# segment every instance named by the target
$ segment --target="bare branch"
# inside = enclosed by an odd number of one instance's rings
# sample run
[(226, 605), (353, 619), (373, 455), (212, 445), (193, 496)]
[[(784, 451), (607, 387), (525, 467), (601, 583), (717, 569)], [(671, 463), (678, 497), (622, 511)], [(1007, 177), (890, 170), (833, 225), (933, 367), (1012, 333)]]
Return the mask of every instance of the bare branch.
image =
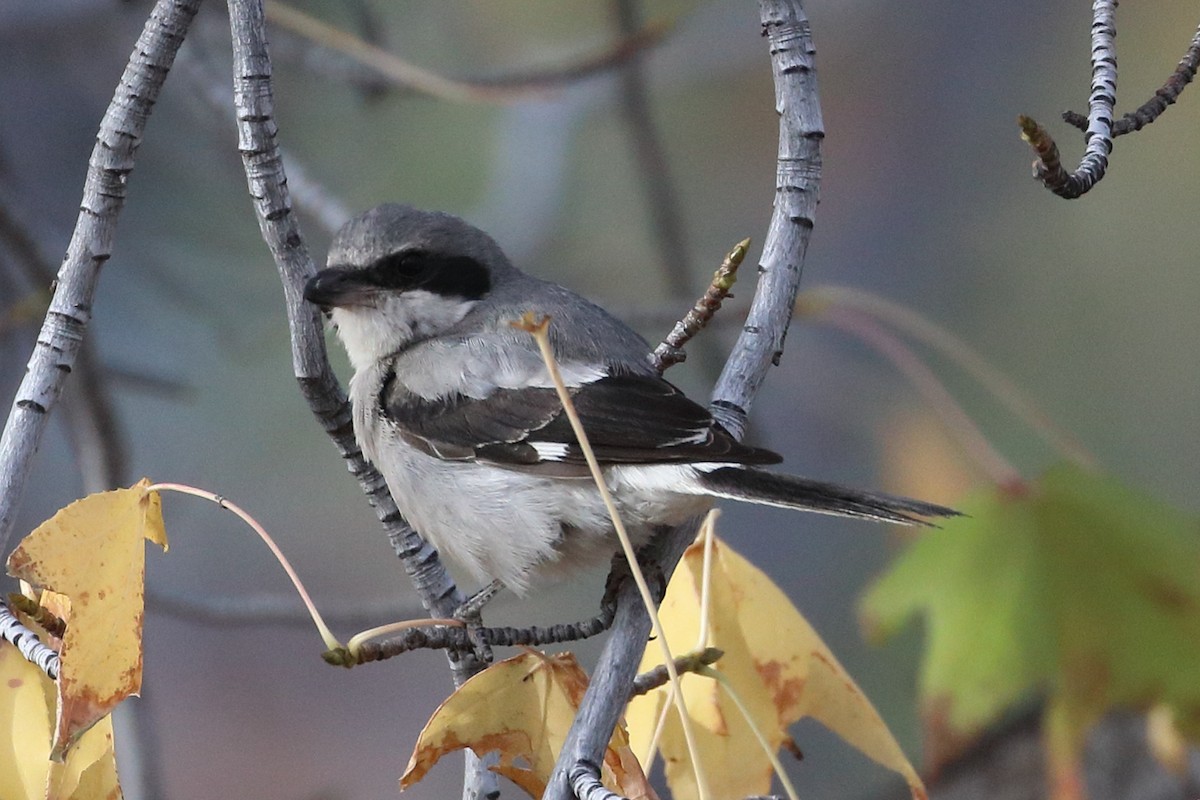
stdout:
[(781, 119), (775, 197), (772, 216), (759, 265), (759, 280), (750, 312), (713, 394), (712, 411), (727, 429), (739, 436), (743, 435), (750, 407), (770, 367), (780, 361), (813, 225), (822, 165), (821, 146), (824, 136), (810, 27), (801, 3), (760, 1), (764, 31), (769, 40), (776, 91), (776, 110)]
[(234, 48), (234, 84), (239, 133), (239, 145), (262, 234), (276, 262), (283, 285), (291, 333), (293, 369), (307, 403), (341, 453), (375, 509), (427, 608), (439, 616), (449, 616), (464, 598), (446, 574), (435, 551), (427, 545), (405, 521), (390, 496), (382, 476), (364, 458), (353, 437), (349, 401), (329, 366), (322, 327), (315, 307), (303, 301), (303, 285), (316, 271), (292, 211), (285, 173), (276, 142), (270, 60), (267, 52), (261, 0), (240, 0), (232, 4), (230, 16)]
[[(289, 165), (288, 188), (297, 208), (306, 213), (332, 236), (351, 215), (343, 201), (310, 175), (309, 171), (301, 166), (296, 158), (281, 147), (279, 152)], [(231, 114), (233, 104), (233, 94), (230, 86), (216, 76), (202, 57), (185, 51), (179, 58), (175, 69), (191, 86), (190, 96), (201, 102), (206, 118), (216, 114), (223, 116)]]
[[(1152, 97), (1132, 112), (1128, 112), (1114, 124), (1112, 134), (1114, 138), (1140, 130), (1155, 121), (1170, 105), (1174, 104), (1183, 90), (1194, 78), (1200, 62), (1200, 27), (1199, 26), (1188, 49), (1174, 71)], [(1065, 111), (1062, 116), (1065, 122), (1086, 132), (1088, 125), (1088, 117), (1073, 111)]]
[[(709, 666), (719, 660), (724, 654), (722, 650), (714, 647), (708, 647), (701, 651), (687, 653), (674, 659), (677, 673), (695, 672), (702, 667)], [(640, 674), (634, 680), (631, 688), (630, 697), (644, 694), (668, 683), (669, 675), (665, 665), (660, 665)]]
[[(233, 0), (229, 5), (234, 61), (234, 96), (243, 165), (262, 234), (280, 274), (289, 322), (294, 373), (309, 407), (333, 441), (373, 507), (424, 606), (435, 616), (447, 617), (466, 600), (441, 564), (437, 552), (404, 520), (379, 472), (365, 460), (353, 436), (350, 403), (330, 367), (317, 309), (303, 300), (303, 286), (316, 271), (291, 207), (286, 178), (276, 140), (271, 69), (261, 0)], [(468, 755), (464, 796), (487, 796), (497, 784), (494, 777), (474, 756)], [(447, 653), (455, 684), (460, 685), (483, 667), (469, 649)]]
[(1117, 77), (1115, 14), (1116, 0), (1094, 0), (1091, 32), (1092, 50), (1092, 78), (1085, 151), (1079, 167), (1071, 174), (1062, 167), (1057, 146), (1050, 134), (1032, 118), (1022, 115), (1018, 118), (1023, 138), (1032, 146), (1038, 157), (1033, 166), (1035, 176), (1053, 193), (1065, 199), (1076, 199), (1084, 194), (1103, 178), (1107, 168), (1108, 156), (1112, 149), (1113, 123)]
[(0, 440), (0, 543), (5, 551), (27, 475), (51, 410), (59, 398), (67, 374), (73, 369), (91, 313), (92, 300), (101, 267), (111, 256), (117, 218), (124, 204), (128, 180), (147, 120), (176, 53), (201, 0), (157, 0), (104, 117), (89, 162), (79, 217), (58, 277), (51, 304)]
[[(63, 396), (60, 420), (65, 428), (81, 474), (84, 491), (90, 493), (115, 488), (125, 483), (127, 474), (125, 441), (113, 406), (106, 373), (100, 366), (91, 340), (84, 340), (80, 345), (74, 369), (75, 383)], [(5, 193), (0, 193), (0, 239), (14, 254), (13, 260), (33, 285), (50, 287), (54, 278), (54, 270), (22, 220), (13, 200)], [(44, 305), (38, 312), (39, 318), (45, 311)]]
[[(760, 19), (769, 42), (780, 124), (779, 170), (774, 213), (767, 237), (750, 318), (713, 394), (713, 410), (737, 437), (743, 434), (747, 412), (771, 364), (778, 361), (791, 314), (812, 223), (820, 174), (820, 144), (824, 135), (819, 104), (810, 27), (801, 0), (760, 0)], [(616, 618), (582, 704), (561, 751), (544, 796), (549, 800), (567, 800), (574, 797), (571, 778), (580, 766), (598, 764), (620, 714), (637, 669), (650, 624), (635, 587), (627, 582), (619, 591)], [(656, 537), (650, 547), (665, 576), (669, 576), (687, 544), (693, 539), (700, 522), (699, 518)]]
[[(691, 285), (684, 224), (676, 191), (668, 169), (666, 152), (653, 118), (642, 56), (634, 56), (621, 68), (619, 103), (636, 159), (638, 176), (645, 198), (645, 205), (652, 221), (660, 268), (666, 279), (668, 291), (672, 297), (687, 296)], [(620, 32), (628, 37), (641, 27), (639, 0), (614, 0), (614, 9)]]
[(459, 79), (447, 77), (415, 65), (344, 30), (333, 26), (283, 3), (273, 2), (268, 7), (268, 16), (271, 22), (324, 47), (343, 53), (397, 86), (452, 102), (509, 103), (553, 90), (569, 82), (589, 77), (618, 65), (658, 42), (666, 32), (665, 25), (651, 25), (632, 33), (601, 53), (569, 64), (488, 79)]
[(736, 280), (736, 272), (745, 256), (750, 240), (745, 238), (732, 249), (715, 273), (706, 292), (674, 327), (668, 335), (651, 355), (652, 364), (660, 374), (670, 367), (687, 359), (682, 347), (710, 323), (725, 299), (731, 296), (731, 290)]

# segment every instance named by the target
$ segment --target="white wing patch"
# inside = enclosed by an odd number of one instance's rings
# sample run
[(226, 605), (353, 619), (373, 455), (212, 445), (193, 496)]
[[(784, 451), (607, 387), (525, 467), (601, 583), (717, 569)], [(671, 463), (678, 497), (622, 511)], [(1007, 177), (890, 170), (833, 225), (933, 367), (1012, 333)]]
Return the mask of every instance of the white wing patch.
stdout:
[(568, 450), (568, 444), (557, 442), (531, 441), (529, 443), (534, 449), (541, 460), (552, 461), (561, 461), (566, 457)]

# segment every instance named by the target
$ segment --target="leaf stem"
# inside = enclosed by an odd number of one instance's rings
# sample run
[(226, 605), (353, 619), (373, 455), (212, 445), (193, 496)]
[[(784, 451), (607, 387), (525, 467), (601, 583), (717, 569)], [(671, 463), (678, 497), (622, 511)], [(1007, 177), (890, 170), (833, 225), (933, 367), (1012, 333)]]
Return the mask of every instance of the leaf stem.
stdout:
[(282, 551), (262, 526), (240, 507), (223, 497), (212, 492), (187, 485), (174, 483), (156, 483), (147, 487), (146, 491), (172, 491), (206, 499), (235, 514), (255, 532), (270, 550), (287, 574), (305, 605), (327, 648), (333, 649), (342, 647), (341, 643), (333, 634), (324, 621), (296, 572)]
[(595, 455), (591, 448), (581, 421), (559, 371), (548, 334), (550, 319), (547, 315), (536, 321), (532, 314), (528, 313), (513, 325), (533, 335), (598, 490), (612, 521), (631, 572), (651, 621), (653, 631), (663, 653), (664, 663), (670, 676), (676, 705), (695, 774), (699, 800), (709, 800), (711, 793), (702, 769), (697, 742), (679, 682), (679, 677), (665, 632), (657, 613), (657, 607), (639, 563), (634, 548), (622, 521)]
[(995, 483), (1007, 489), (1018, 491), (1026, 484), (1018, 471), (995, 449), (932, 371), (908, 346), (877, 323), (869, 315), (847, 308), (830, 308), (825, 311), (824, 318), (827, 323), (860, 339), (893, 363), (909, 380), (939, 414), (943, 422), (965, 451)]
[(695, 671), (697, 675), (707, 677), (717, 681), (737, 707), (766, 755), (790, 800), (798, 800), (798, 794), (795, 789), (774, 750), (752, 717), (750, 712), (732, 685), (728, 677), (715, 668), (706, 665), (698, 667)]
[(1097, 460), (1074, 436), (1059, 427), (1026, 396), (1016, 384), (965, 342), (951, 332), (910, 309), (868, 292), (844, 286), (822, 286), (802, 293), (797, 308), (798, 312), (818, 318), (831, 308), (850, 309), (867, 314), (941, 353), (991, 392), (998, 401), (1067, 459), (1090, 469), (1096, 468)]

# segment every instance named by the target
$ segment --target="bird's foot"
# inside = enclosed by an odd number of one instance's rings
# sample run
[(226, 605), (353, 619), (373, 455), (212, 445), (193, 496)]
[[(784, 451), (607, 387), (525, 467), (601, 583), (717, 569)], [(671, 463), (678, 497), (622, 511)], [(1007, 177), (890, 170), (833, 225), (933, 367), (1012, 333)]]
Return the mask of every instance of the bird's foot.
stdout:
[(490, 583), (467, 598), (453, 613), (453, 617), (463, 623), (475, 657), (485, 663), (491, 663), (494, 658), (488, 635), (482, 620), (482, 610), (497, 594), (505, 588), (501, 581), (495, 580)]

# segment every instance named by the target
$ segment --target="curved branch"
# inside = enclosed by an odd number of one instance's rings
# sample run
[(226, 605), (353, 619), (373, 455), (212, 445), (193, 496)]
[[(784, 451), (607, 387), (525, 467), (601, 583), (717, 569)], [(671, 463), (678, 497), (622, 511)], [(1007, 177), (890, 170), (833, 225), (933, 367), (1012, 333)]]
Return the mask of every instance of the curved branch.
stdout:
[(769, 41), (780, 126), (775, 197), (772, 216), (759, 265), (759, 282), (752, 305), (738, 340), (713, 393), (713, 412), (726, 428), (740, 437), (744, 433), (748, 413), (770, 367), (779, 364), (799, 284), (819, 198), (823, 128), (810, 27), (800, 3), (761, 2), (764, 32)]
[[(1200, 26), (1189, 45), (1189, 47), (1174, 71), (1152, 97), (1132, 112), (1128, 112), (1115, 122), (1112, 134), (1114, 138), (1137, 131), (1154, 122), (1170, 105), (1174, 104), (1183, 90), (1194, 78), (1200, 63)], [(1088, 117), (1073, 111), (1065, 111), (1062, 116), (1065, 122), (1086, 132), (1088, 125)]]
[[(824, 133), (819, 103), (810, 27), (801, 0), (760, 0), (760, 19), (769, 44), (780, 124), (779, 165), (774, 212), (767, 237), (751, 314), (713, 394), (713, 411), (737, 437), (744, 433), (746, 414), (771, 364), (778, 362), (795, 298), (816, 205), (821, 163), (820, 146)], [(617, 616), (583, 701), (563, 747), (544, 796), (549, 800), (572, 799), (572, 779), (580, 765), (598, 764), (622, 710), (637, 668), (651, 624), (631, 582), (625, 582), (619, 591)], [(668, 577), (701, 522), (697, 518), (656, 538), (646, 556), (654, 558)]]
[[(646, 210), (652, 221), (652, 231), (658, 251), (659, 264), (671, 297), (685, 296), (689, 293), (691, 271), (687, 262), (686, 235), (677, 192), (669, 170), (662, 136), (654, 122), (646, 78), (643, 58), (634, 55), (620, 70), (618, 103), (636, 160), (639, 182), (645, 198)], [(620, 32), (625, 37), (633, 36), (642, 26), (639, 0), (614, 0), (614, 10)]]
[[(127, 456), (123, 433), (114, 409), (107, 374), (100, 366), (92, 340), (83, 340), (77, 353), (74, 369), (76, 376), (74, 388), (63, 396), (60, 420), (64, 426), (81, 474), (84, 491), (90, 493), (112, 489), (125, 484)], [(14, 255), (13, 260), (31, 284), (48, 287), (53, 283), (54, 269), (21, 219), (14, 200), (0, 192), (0, 243), (7, 245)]]
[(59, 398), (67, 375), (73, 369), (91, 313), (92, 301), (101, 266), (111, 257), (117, 218), (123, 206), (129, 177), (148, 117), (200, 0), (158, 0), (149, 16), (102, 121), (89, 162), (79, 216), (57, 282), (51, 303), (0, 441), (0, 543), (5, 551), (29, 469), (52, 409)]
[[(294, 373), (307, 404), (333, 441), (373, 507), (424, 606), (435, 616), (446, 617), (465, 601), (435, 552), (402, 517), (380, 473), (366, 461), (353, 436), (350, 404), (328, 362), (322, 327), (315, 307), (304, 302), (302, 294), (305, 283), (316, 271), (292, 209), (283, 166), (276, 140), (270, 58), (267, 47), (262, 0), (233, 0), (229, 5), (233, 55), (234, 102), (236, 107), (240, 151), (262, 236), (272, 254), (282, 281), (289, 323)], [(484, 666), (470, 651), (447, 652), (455, 684), (460, 685)], [(468, 755), (467, 793), (488, 794), (496, 781), (477, 758)]]
[(1093, 0), (1092, 47), (1092, 81), (1086, 132), (1086, 148), (1079, 167), (1072, 173), (1067, 173), (1061, 164), (1056, 143), (1047, 131), (1032, 118), (1021, 114), (1018, 120), (1024, 138), (1033, 147), (1038, 157), (1033, 166), (1035, 176), (1052, 192), (1065, 199), (1076, 199), (1088, 191), (1103, 178), (1107, 168), (1108, 156), (1112, 149), (1113, 123), (1117, 77), (1115, 13), (1116, 0)]
[(417, 66), (351, 33), (285, 4), (272, 2), (268, 10), (270, 21), (318, 45), (342, 54), (394, 85), (452, 102), (511, 103), (556, 89), (567, 83), (592, 76), (632, 58), (642, 51), (657, 44), (668, 30), (664, 24), (651, 24), (629, 33), (604, 51), (572, 63), (488, 79), (461, 79), (448, 77)]

